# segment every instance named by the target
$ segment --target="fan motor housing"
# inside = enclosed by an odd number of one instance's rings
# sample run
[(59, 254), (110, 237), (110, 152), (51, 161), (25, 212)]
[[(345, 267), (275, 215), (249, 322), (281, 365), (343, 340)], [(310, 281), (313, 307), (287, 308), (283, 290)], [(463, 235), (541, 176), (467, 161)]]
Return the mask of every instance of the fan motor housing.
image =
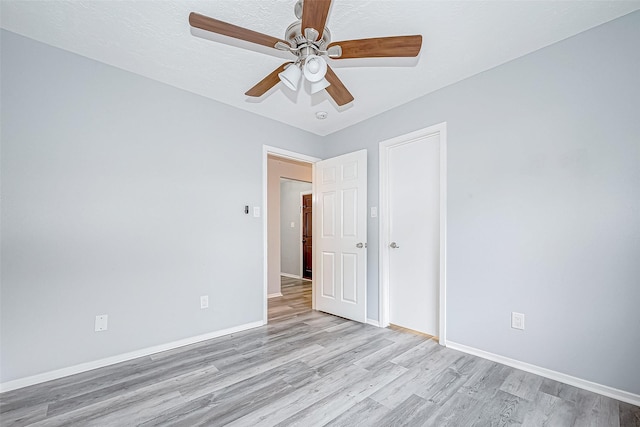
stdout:
[[(325, 51), (331, 41), (331, 37), (329, 29), (325, 27), (322, 37), (316, 41), (311, 41), (306, 38), (302, 32), (301, 21), (296, 21), (287, 28), (284, 39), (295, 49), (301, 46), (307, 45), (312, 49), (316, 51)], [(295, 54), (302, 55), (301, 50), (300, 52)]]

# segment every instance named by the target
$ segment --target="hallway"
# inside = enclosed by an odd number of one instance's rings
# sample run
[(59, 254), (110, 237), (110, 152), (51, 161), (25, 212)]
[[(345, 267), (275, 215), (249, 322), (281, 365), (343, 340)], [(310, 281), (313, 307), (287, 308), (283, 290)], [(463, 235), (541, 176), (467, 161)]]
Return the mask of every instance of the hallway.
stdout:
[(269, 322), (276, 320), (280, 320), (295, 316), (312, 310), (312, 282), (307, 280), (297, 279), (281, 276), (281, 288), (282, 296), (268, 299), (268, 318)]

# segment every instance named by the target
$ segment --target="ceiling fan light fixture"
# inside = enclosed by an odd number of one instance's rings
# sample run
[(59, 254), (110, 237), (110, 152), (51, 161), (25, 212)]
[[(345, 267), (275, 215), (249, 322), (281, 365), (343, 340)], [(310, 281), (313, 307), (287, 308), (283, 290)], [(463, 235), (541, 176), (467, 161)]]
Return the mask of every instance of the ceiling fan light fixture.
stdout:
[(290, 64), (280, 73), (278, 75), (279, 78), (285, 86), (294, 91), (297, 91), (302, 72), (297, 64)]
[(352, 102), (354, 98), (332, 69), (327, 65), (326, 58), (336, 59), (404, 57), (418, 57), (422, 46), (422, 35), (378, 37), (331, 42), (331, 33), (325, 24), (331, 7), (332, 0), (297, 0), (293, 9), (297, 19), (286, 29), (284, 39), (278, 38), (193, 12), (189, 14), (189, 23), (191, 27), (280, 51), (288, 52), (290, 57), (296, 57), (292, 67), (290, 61), (278, 67), (245, 93), (248, 97), (260, 97), (280, 82), (293, 91), (298, 91), (303, 73), (310, 84), (312, 93), (316, 93), (323, 89), (327, 89), (328, 94), (339, 107)]
[(311, 93), (314, 94), (319, 92), (322, 90), (327, 88), (330, 84), (327, 80), (326, 78), (322, 78), (322, 79), (316, 82), (311, 82)]
[(313, 83), (324, 79), (325, 75), (327, 71), (327, 64), (324, 58), (320, 56), (314, 55), (310, 55), (305, 59), (304, 71), (304, 75), (307, 80)]

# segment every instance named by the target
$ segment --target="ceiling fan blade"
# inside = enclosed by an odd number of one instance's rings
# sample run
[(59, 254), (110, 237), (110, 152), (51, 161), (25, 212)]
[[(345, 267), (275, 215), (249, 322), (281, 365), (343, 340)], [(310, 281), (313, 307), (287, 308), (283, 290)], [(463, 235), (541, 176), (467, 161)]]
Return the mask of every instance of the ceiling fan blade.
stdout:
[(305, 29), (312, 28), (318, 32), (318, 37), (321, 38), (324, 31), (331, 3), (331, 0), (304, 0), (302, 14), (302, 23), (301, 28), (304, 34)]
[(338, 46), (342, 49), (342, 55), (338, 57), (332, 57), (332, 59), (362, 58), (381, 57), (414, 57), (418, 55), (421, 49), (422, 39), (422, 35), (412, 35), (410, 36), (401, 36), (374, 38), (343, 41), (330, 43), (327, 47)]
[(327, 66), (327, 71), (325, 77), (330, 84), (331, 85), (325, 88), (325, 89), (334, 100), (338, 106), (342, 106), (351, 102), (355, 99), (354, 98), (341, 81), (329, 66)]
[(246, 92), (245, 95), (253, 97), (260, 97), (268, 91), (277, 84), (280, 80), (278, 74), (285, 70), (286, 66), (293, 62), (286, 62), (280, 66), (253, 87)]
[(219, 34), (238, 39), (273, 48), (279, 42), (287, 43), (285, 41), (277, 38), (254, 31), (228, 23), (193, 12), (189, 14), (189, 24), (193, 27)]

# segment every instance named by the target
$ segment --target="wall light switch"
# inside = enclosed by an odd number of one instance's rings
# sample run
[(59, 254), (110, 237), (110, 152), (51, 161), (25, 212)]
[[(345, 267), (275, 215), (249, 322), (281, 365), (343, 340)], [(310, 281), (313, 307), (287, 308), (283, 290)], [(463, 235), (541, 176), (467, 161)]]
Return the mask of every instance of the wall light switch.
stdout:
[(200, 303), (201, 309), (205, 309), (209, 307), (209, 304), (208, 295), (205, 295), (200, 297)]
[(256, 217), (260, 217), (260, 207), (253, 207), (253, 216)]
[(525, 315), (521, 313), (513, 312), (512, 311), (511, 322), (511, 327), (515, 329), (525, 330), (524, 329), (524, 325)]
[(295, 228), (295, 222), (291, 222), (290, 225), (291, 228)]
[(97, 315), (95, 319), (95, 331), (98, 332), (102, 331), (106, 331), (108, 327), (108, 315), (104, 314), (106, 315)]
[(377, 207), (371, 207), (370, 212), (370, 216), (373, 218), (377, 217), (378, 211), (377, 212)]

